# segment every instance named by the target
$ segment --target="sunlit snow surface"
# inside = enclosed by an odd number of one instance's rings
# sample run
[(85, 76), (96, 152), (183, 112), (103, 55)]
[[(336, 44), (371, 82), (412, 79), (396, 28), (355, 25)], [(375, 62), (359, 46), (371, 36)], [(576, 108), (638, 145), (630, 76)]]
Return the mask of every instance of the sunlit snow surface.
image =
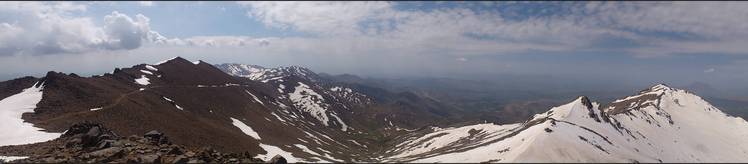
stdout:
[(295, 88), (293, 93), (289, 93), (290, 100), (294, 103), (296, 107), (301, 109), (301, 110), (310, 114), (321, 122), (327, 127), (329, 119), (326, 113), (327, 109), (327, 104), (323, 103), (324, 99), (321, 95), (317, 93), (304, 83), (298, 82), (299, 85)]
[[(335, 158), (330, 156), (330, 155), (325, 153), (325, 155), (324, 156), (314, 151), (303, 145), (299, 144), (294, 144), (294, 146), (295, 146), (303, 151), (312, 155), (319, 156), (319, 157), (323, 157), (337, 161), (343, 161)], [(313, 162), (328, 163), (332, 163), (329, 161), (323, 160), (318, 158), (312, 157), (313, 158), (317, 160)]]
[(158, 69), (150, 65), (146, 65), (145, 67), (150, 70), (153, 71), (158, 71)]
[(239, 120), (238, 120), (234, 118), (229, 118), (232, 120), (232, 124), (238, 128), (244, 133), (258, 140), (260, 140), (261, 139), (258, 133), (255, 131), (250, 127)]
[[(522, 124), (503, 125), (483, 124), (444, 129), (436, 129), (419, 137), (409, 138), (389, 151), (387, 161), (430, 162), (743, 162), (748, 161), (748, 122), (740, 118), (728, 116), (699, 97), (684, 91), (658, 85), (639, 95), (658, 95), (658, 97), (639, 101), (629, 104), (624, 104), (629, 110), (610, 116), (608, 121), (602, 120), (602, 114), (598, 103), (592, 103), (589, 109), (581, 98), (568, 104), (553, 108), (548, 112), (536, 115), (529, 121)], [(618, 102), (635, 99), (642, 96), (631, 96)]]
[(183, 108), (177, 104), (176, 103), (176, 102), (171, 99), (170, 99), (166, 97), (162, 97), (163, 99), (173, 104), (176, 108), (180, 110), (184, 110), (184, 108)]
[(267, 72), (270, 72), (274, 70), (272, 69), (268, 69), (257, 66), (239, 64), (237, 65), (230, 65), (227, 69), (231, 75), (242, 77), (250, 78), (252, 80), (258, 80), (262, 78)]
[(30, 158), (26, 156), (0, 156), (0, 161), (10, 162), (16, 160)]
[(32, 86), (32, 87), (25, 89), (20, 93), (11, 96), (4, 99), (0, 100), (0, 133), (0, 146), (11, 145), (18, 145), (25, 144), (48, 141), (59, 137), (62, 133), (51, 133), (40, 131), (44, 129), (34, 127), (31, 123), (24, 122), (21, 118), (23, 113), (34, 112), (37, 103), (41, 101), (43, 92), (42, 93), (43, 86), (37, 87)]
[(279, 155), (283, 157), (290, 163), (295, 163), (299, 162), (296, 157), (292, 156), (292, 153), (285, 151), (278, 147), (270, 145), (262, 144), (262, 143), (258, 145), (263, 149), (268, 152), (265, 154), (259, 154), (254, 158), (258, 158), (264, 161), (270, 161), (274, 156)]
[(167, 62), (175, 59), (179, 57), (175, 57), (165, 60), (159, 62), (154, 65), (158, 65), (163, 64)]
[(137, 79), (135, 79), (135, 83), (142, 85), (148, 85), (150, 84), (149, 80), (145, 75), (141, 75), (141, 77)]
[(151, 72), (146, 70), (140, 70), (140, 72), (151, 75), (155, 75)]
[(331, 116), (335, 118), (338, 123), (339, 123), (341, 127), (341, 131), (346, 131), (348, 127), (342, 120), (342, 119), (337, 116), (338, 115), (332, 114)]
[(251, 96), (252, 96), (255, 101), (263, 105), (265, 105), (259, 98), (250, 92), (245, 90), (246, 94), (247, 93)]

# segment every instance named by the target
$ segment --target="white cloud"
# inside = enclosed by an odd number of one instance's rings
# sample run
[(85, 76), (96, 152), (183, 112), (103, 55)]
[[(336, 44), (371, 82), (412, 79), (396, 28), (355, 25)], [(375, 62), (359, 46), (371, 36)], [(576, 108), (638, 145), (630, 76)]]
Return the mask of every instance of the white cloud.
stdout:
[(715, 71), (715, 68), (710, 68), (703, 71), (706, 73), (711, 73)]
[(105, 24), (103, 29), (107, 37), (106, 48), (113, 49), (134, 49), (140, 47), (144, 38), (148, 38), (148, 35), (150, 31), (149, 22), (148, 18), (140, 14), (136, 15), (136, 19), (133, 19), (126, 15), (120, 13), (115, 11), (110, 15), (105, 16), (104, 20)]
[(68, 3), (11, 2), (0, 2), (0, 15), (11, 14), (15, 17), (0, 17), (0, 51), (0, 55), (16, 55), (20, 54), (29, 55), (69, 53), (78, 53), (99, 50), (128, 50), (140, 47), (143, 41), (151, 41), (168, 40), (156, 32), (150, 30), (149, 19), (139, 13), (134, 19), (128, 16), (115, 11), (104, 17), (104, 26), (96, 26), (90, 17), (78, 17), (70, 16), (75, 12), (85, 11), (87, 6)]
[(138, 3), (139, 5), (149, 7), (154, 6), (154, 2), (152, 1), (138, 1)]
[(357, 33), (358, 25), (362, 20), (370, 18), (376, 14), (384, 11), (390, 9), (390, 3), (386, 2), (240, 2), (238, 3), (249, 8), (248, 15), (256, 18), (269, 26), (283, 28), (285, 29), (290, 28), (305, 32), (309, 32), (325, 34), (353, 34)]
[(465, 62), (469, 60), (463, 57), (459, 57), (461, 58), (457, 58), (456, 60), (461, 62)]
[[(556, 14), (548, 16), (532, 16), (526, 19), (509, 19), (511, 13), (479, 10), (464, 7), (406, 10), (396, 8), (396, 2), (237, 2), (247, 9), (247, 14), (271, 28), (277, 28), (313, 34), (309, 37), (293, 37), (259, 38), (251, 36), (195, 36), (183, 38), (166, 38), (150, 28), (150, 21), (146, 16), (138, 14), (133, 17), (117, 12), (104, 16), (104, 25), (96, 26), (89, 17), (79, 17), (71, 16), (86, 10), (86, 6), (73, 3), (1, 2), (0, 14), (12, 13), (18, 17), (0, 17), (0, 51), (4, 54), (39, 54), (72, 53), (100, 50), (132, 50), (148, 44), (217, 47), (238, 46), (277, 47), (288, 48), (287, 53), (322, 54), (373, 55), (384, 53), (404, 55), (493, 55), (540, 51), (552, 53), (588, 51), (629, 53), (641, 57), (665, 56), (683, 53), (716, 53), (747, 54), (748, 22), (742, 19), (748, 16), (748, 3), (718, 2), (693, 3), (695, 2), (588, 3), (580, 7), (572, 5), (558, 6), (569, 8), (569, 13)], [(613, 49), (599, 46), (600, 41), (612, 38), (631, 40), (636, 46)], [(667, 35), (685, 35), (698, 39), (681, 39)], [(665, 33), (662, 37), (651, 33)], [(504, 2), (497, 5), (512, 5)]]
[[(641, 57), (664, 56), (681, 53), (746, 53), (744, 46), (748, 41), (748, 21), (743, 20), (748, 14), (748, 3), (718, 2), (688, 2), (596, 3), (592, 2), (580, 7), (574, 5), (558, 6), (569, 8), (570, 13), (547, 16), (532, 16), (528, 19), (512, 20), (500, 12), (488, 12), (460, 7), (454, 8), (438, 8), (431, 10), (403, 10), (395, 9), (393, 3), (383, 2), (239, 2), (248, 8), (248, 15), (271, 27), (297, 30), (327, 37), (348, 40), (340, 47), (360, 42), (384, 40), (390, 45), (373, 44), (379, 48), (396, 47), (406, 44), (411, 51), (426, 52), (437, 49), (443, 52), (471, 51), (471, 54), (497, 54), (536, 50), (555, 52), (586, 51), (614, 51), (628, 53)], [(600, 41), (608, 39), (620, 39), (632, 41), (636, 46), (613, 49), (599, 47)], [(701, 40), (680, 39), (679, 36), (693, 37)]]
[(748, 17), (748, 3), (736, 2), (644, 2), (640, 3), (590, 3), (585, 10), (595, 15), (595, 19), (590, 20), (602, 24), (607, 24), (614, 28), (619, 27), (646, 31), (675, 32), (688, 33), (704, 37), (715, 39), (731, 38), (748, 35), (748, 22), (744, 21), (744, 17)]

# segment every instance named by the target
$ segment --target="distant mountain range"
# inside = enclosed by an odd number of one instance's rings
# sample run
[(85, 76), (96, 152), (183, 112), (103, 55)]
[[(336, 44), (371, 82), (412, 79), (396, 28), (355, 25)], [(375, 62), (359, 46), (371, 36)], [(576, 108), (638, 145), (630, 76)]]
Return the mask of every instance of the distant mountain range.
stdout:
[[(211, 64), (201, 61), (192, 62), (178, 57), (154, 64), (141, 64), (128, 68), (117, 68), (111, 73), (89, 77), (50, 71), (43, 78), (24, 77), (0, 83), (0, 130), (7, 134), (0, 136), (0, 158), (44, 162), (81, 162), (152, 161), (169, 162), (194, 160), (202, 162), (257, 161), (318, 162), (743, 162), (748, 160), (748, 122), (738, 117), (731, 117), (692, 93), (662, 85), (656, 85), (635, 95), (616, 100), (608, 104), (600, 104), (583, 96), (563, 105), (542, 110), (556, 101), (537, 101), (520, 103), (504, 108), (503, 112), (467, 110), (465, 104), (446, 103), (441, 96), (427, 92), (393, 91), (352, 75), (336, 76), (316, 73), (306, 68), (296, 66), (273, 68), (241, 64)], [(170, 142), (152, 142), (153, 146), (139, 146), (148, 142), (139, 140), (135, 146), (114, 143), (131, 143), (115, 136), (150, 135), (163, 133)], [(206, 147), (222, 152), (244, 155), (201, 156), (192, 152), (207, 152)], [(96, 134), (96, 146), (75, 146), (91, 135), (80, 131)], [(514, 119), (521, 123), (499, 124), (485, 122), (489, 118)], [(53, 158), (56, 154), (49, 149), (86, 155), (68, 155), (63, 158)], [(91, 133), (104, 127), (113, 133)], [(86, 130), (79, 130), (83, 121), (94, 125), (86, 124)], [(178, 148), (180, 153), (170, 151)]]

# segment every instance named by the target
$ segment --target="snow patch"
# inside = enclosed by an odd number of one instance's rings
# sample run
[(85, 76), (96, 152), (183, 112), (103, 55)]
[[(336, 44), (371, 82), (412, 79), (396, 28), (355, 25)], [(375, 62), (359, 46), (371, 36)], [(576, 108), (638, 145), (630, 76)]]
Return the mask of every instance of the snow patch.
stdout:
[(283, 119), (276, 114), (277, 113), (271, 112), (271, 116), (272, 115), (282, 122), (286, 122), (287, 121)]
[(162, 97), (163, 99), (173, 104), (177, 109), (182, 110), (183, 110), (183, 108), (176, 104), (176, 102), (166, 97)]
[(337, 86), (330, 88), (331, 91), (338, 92), (345, 91), (343, 92), (351, 93), (353, 92), (352, 89), (338, 86)]
[(0, 156), (0, 161), (9, 162), (13, 162), (11, 161), (17, 160), (29, 158), (28, 156)]
[(158, 69), (150, 65), (147, 65), (145, 66), (146, 68), (147, 69), (151, 71), (158, 71)]
[(296, 163), (300, 161), (289, 152), (285, 151), (280, 148), (276, 146), (268, 145), (260, 143), (259, 146), (267, 152), (266, 154), (259, 154), (254, 158), (258, 158), (264, 161), (270, 161), (274, 156), (279, 155), (283, 157), (287, 160), (288, 163)]
[(141, 75), (141, 77), (137, 79), (135, 79), (135, 83), (142, 85), (148, 85), (150, 84), (149, 80), (145, 75)]
[(333, 157), (328, 154), (326, 154), (323, 156), (334, 161), (342, 161), (344, 160), (337, 159)]
[(175, 59), (179, 57), (173, 57), (173, 58), (161, 61), (155, 64), (156, 65), (160, 65), (167, 62)]
[(241, 131), (249, 136), (258, 140), (260, 140), (261, 139), (258, 133), (255, 131), (250, 127), (239, 120), (238, 120), (234, 118), (229, 118), (232, 120), (232, 124), (236, 127), (240, 129)]
[(311, 150), (307, 147), (303, 145), (299, 144), (294, 144), (294, 146), (298, 147), (298, 148), (307, 153), (318, 156), (323, 156), (318, 153)]
[(283, 84), (279, 84), (279, 88), (277, 89), (279, 93), (284, 93), (283, 90), (284, 88), (285, 90), (285, 86)]
[(0, 146), (13, 145), (18, 145), (42, 142), (54, 139), (59, 137), (62, 133), (54, 133), (44, 132), (43, 129), (35, 127), (30, 123), (24, 121), (21, 117), (23, 113), (28, 113), (33, 112), (36, 107), (37, 103), (41, 101), (43, 93), (43, 84), (38, 87), (35, 87), (38, 83), (33, 86), (26, 89), (19, 93), (0, 100), (0, 129), (3, 133), (0, 137)]
[(355, 144), (365, 148), (369, 148), (365, 145), (361, 144), (358, 142), (354, 140), (347, 140)]
[(388, 123), (389, 126), (394, 126), (394, 124), (385, 117), (384, 120), (387, 124)]
[(96, 111), (102, 109), (101, 107), (97, 108), (90, 109), (90, 111)]
[(140, 70), (140, 72), (151, 75), (155, 75), (151, 72), (146, 70)]
[(335, 118), (336, 118), (336, 119), (341, 126), (341, 130), (344, 131), (346, 131), (348, 127), (337, 115), (333, 114), (331, 116)]
[(246, 90), (245, 91), (245, 92), (252, 96), (254, 100), (264, 106), (265, 104), (256, 96), (250, 92)]
[(323, 103), (324, 99), (321, 95), (317, 93), (304, 83), (298, 82), (298, 86), (296, 86), (293, 93), (289, 93), (289, 97), (296, 107), (301, 109), (301, 110), (311, 114), (314, 117), (320, 121), (327, 127), (329, 119), (326, 113), (327, 108), (325, 107), (328, 105)]

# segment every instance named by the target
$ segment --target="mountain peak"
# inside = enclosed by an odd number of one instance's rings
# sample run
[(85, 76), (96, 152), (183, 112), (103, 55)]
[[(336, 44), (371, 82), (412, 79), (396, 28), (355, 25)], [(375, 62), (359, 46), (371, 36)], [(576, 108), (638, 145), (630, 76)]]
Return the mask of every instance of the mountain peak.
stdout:
[(155, 64), (155, 65), (159, 65), (171, 62), (176, 62), (176, 61), (180, 62), (184, 62), (193, 63), (179, 56), (177, 56), (166, 60), (161, 61)]
[(663, 83), (658, 83), (660, 84), (657, 84), (643, 91), (646, 92), (655, 92), (660, 91), (675, 90), (675, 89), (670, 87), (667, 85)]
[(584, 96), (580, 96), (578, 99), (580, 102), (581, 103), (587, 107), (589, 109), (593, 108), (592, 102), (590, 101), (588, 97)]
[(261, 66), (253, 65), (242, 64), (232, 63), (216, 64), (215, 67), (216, 67), (229, 74), (233, 76), (242, 77), (248, 78), (252, 80), (266, 82), (272, 80), (276, 80), (284, 77), (293, 76), (306, 79), (313, 81), (318, 78), (316, 73), (307, 68), (299, 66), (293, 66), (270, 68), (266, 68)]
[(596, 115), (593, 117), (597, 117), (597, 114), (592, 111), (596, 110), (596, 109), (592, 102), (588, 97), (584, 96), (580, 96), (572, 101), (568, 103), (552, 108), (546, 112), (534, 115), (533, 117), (529, 119), (526, 123), (530, 123), (532, 122), (536, 123), (543, 120), (550, 118), (558, 120), (574, 119), (576, 118), (568, 118), (571, 117), (585, 116), (589, 113)]

